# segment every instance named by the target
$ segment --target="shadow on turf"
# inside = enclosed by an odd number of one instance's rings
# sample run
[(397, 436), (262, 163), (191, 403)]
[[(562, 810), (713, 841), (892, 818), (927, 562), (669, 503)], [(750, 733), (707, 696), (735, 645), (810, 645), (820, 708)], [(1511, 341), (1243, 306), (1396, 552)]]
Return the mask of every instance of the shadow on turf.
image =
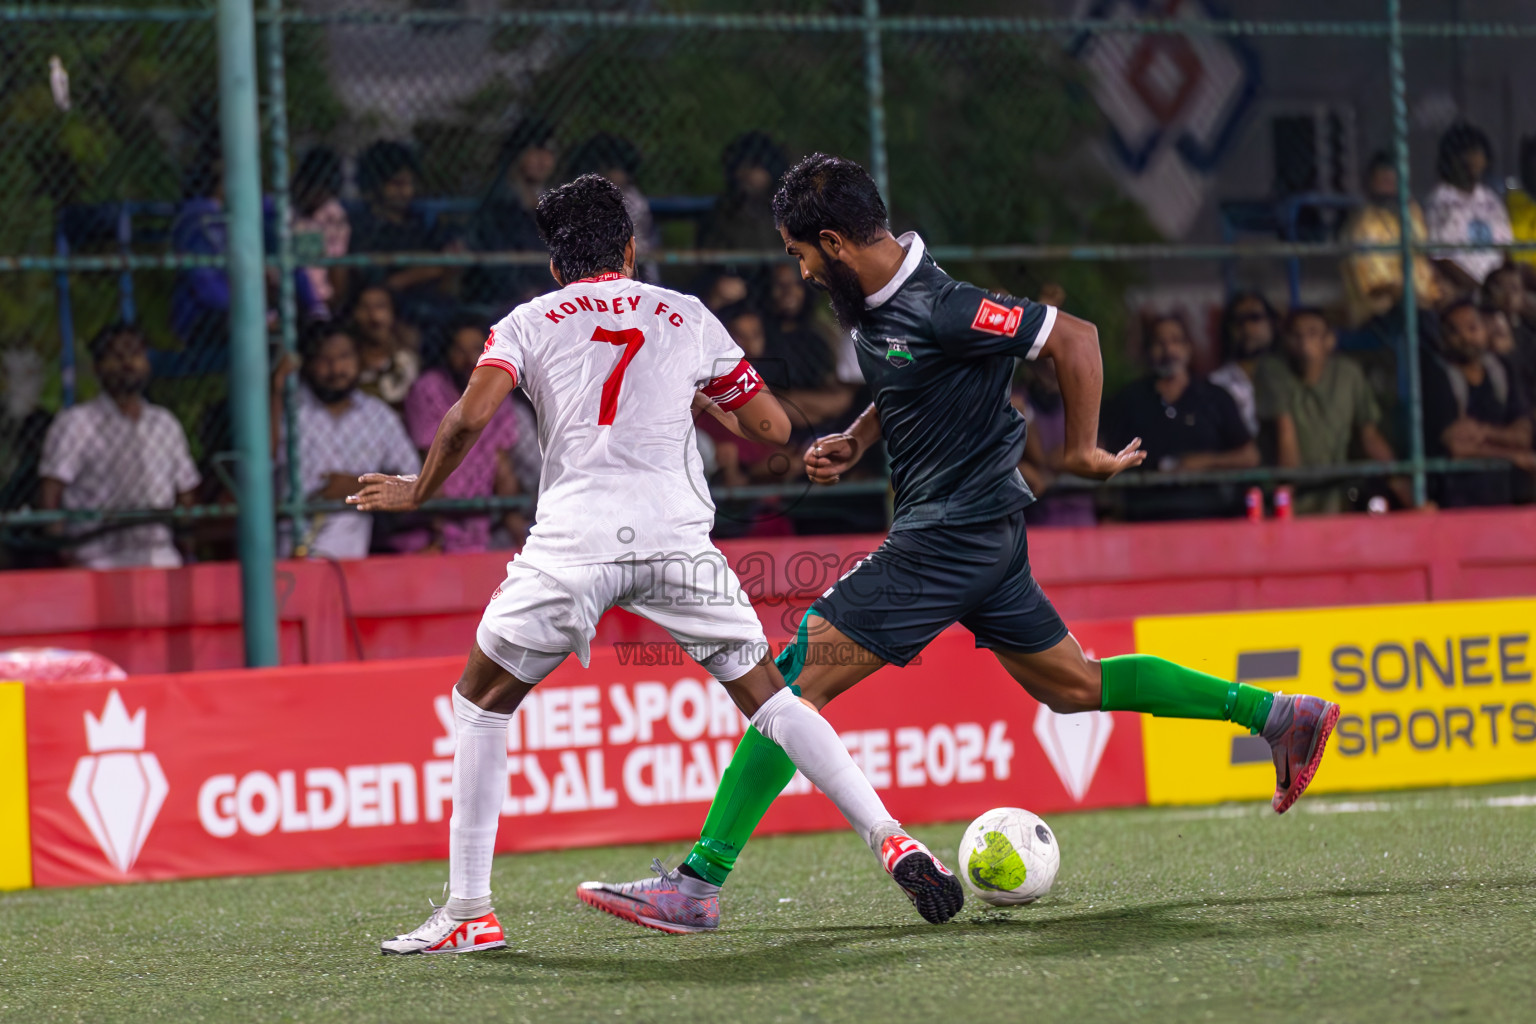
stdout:
[(924, 925), (841, 925), (811, 928), (757, 928), (753, 931), (784, 937), (751, 950), (734, 949), (726, 956), (710, 948), (710, 937), (655, 937), (657, 956), (646, 956), (651, 950), (633, 946), (618, 960), (609, 949), (595, 956), (537, 954), (541, 969), (571, 970), (610, 980), (654, 981), (660, 968), (679, 981), (712, 985), (733, 985), (773, 978), (813, 978), (906, 963), (922, 953), (909, 945), (882, 948), (868, 944), (881, 940), (932, 936), (947, 941), (968, 938), (1027, 940), (1024, 951), (1033, 957), (1080, 956), (1087, 952), (1141, 951), (1202, 940), (1270, 942), (1277, 938), (1323, 932), (1337, 927), (1337, 916), (1296, 913), (1281, 919), (1256, 917), (1250, 921), (1203, 921), (1178, 915), (1197, 909), (1249, 907), (1327, 897), (1360, 897), (1392, 894), (1384, 889), (1339, 889), (1272, 897), (1189, 899), (1073, 913), (1069, 905), (1052, 908), (1050, 916), (1034, 916), (1036, 912), (982, 911), (989, 916), (976, 919), (970, 910), (964, 920), (935, 928)]

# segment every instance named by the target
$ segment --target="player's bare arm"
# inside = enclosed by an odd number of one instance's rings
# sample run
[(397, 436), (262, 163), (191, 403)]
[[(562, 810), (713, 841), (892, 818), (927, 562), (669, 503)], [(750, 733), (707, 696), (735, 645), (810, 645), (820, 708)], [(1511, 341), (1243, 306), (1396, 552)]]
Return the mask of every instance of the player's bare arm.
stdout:
[(821, 436), (808, 447), (804, 459), (808, 476), (815, 483), (828, 485), (838, 482), (840, 475), (853, 467), (880, 437), (881, 426), (877, 409), (872, 403), (844, 433)]
[(789, 440), (791, 428), (787, 415), (778, 400), (764, 387), (744, 404), (733, 411), (724, 410), (702, 391), (695, 394), (693, 408), (695, 412), (703, 411), (712, 416), (738, 437), (782, 446)]
[(1060, 312), (1040, 355), (1054, 359), (1060, 385), (1065, 415), (1065, 437), (1062, 470), (1089, 479), (1108, 479), (1127, 469), (1140, 465), (1147, 454), (1140, 450), (1141, 438), (1135, 438), (1117, 454), (1098, 446), (1099, 414), (1102, 394), (1103, 372), (1097, 329), (1092, 323)]
[(419, 476), (399, 476), (371, 473), (359, 477), (362, 488), (345, 500), (365, 512), (384, 511), (412, 511), (433, 496), (467, 455), (516, 383), (510, 374), (498, 367), (481, 367), (474, 370), (464, 394), (440, 423)]

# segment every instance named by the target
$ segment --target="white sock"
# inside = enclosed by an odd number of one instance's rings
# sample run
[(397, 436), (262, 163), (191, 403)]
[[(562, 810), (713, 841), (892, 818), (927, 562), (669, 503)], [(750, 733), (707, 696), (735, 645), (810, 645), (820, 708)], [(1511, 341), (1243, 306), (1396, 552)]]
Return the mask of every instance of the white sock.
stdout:
[(878, 854), (875, 826), (895, 823), (866, 777), (853, 762), (846, 748), (830, 724), (785, 686), (763, 704), (750, 721), (765, 736), (782, 747), (797, 768), (832, 800), (861, 838)]
[(456, 743), (452, 787), (453, 811), (450, 823), (450, 845), (449, 916), (467, 921), (491, 912), (490, 881), (494, 844), (507, 781), (507, 727), (511, 716), (483, 710), (454, 689), (452, 700), (456, 723)]

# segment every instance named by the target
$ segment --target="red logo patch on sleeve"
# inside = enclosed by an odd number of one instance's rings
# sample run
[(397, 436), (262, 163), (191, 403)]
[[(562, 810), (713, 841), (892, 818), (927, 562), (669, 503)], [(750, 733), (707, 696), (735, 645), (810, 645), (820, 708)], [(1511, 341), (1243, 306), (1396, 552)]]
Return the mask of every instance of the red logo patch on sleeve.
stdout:
[(495, 339), (494, 330), (488, 336), (488, 337), (483, 350), (482, 355), (489, 353), (494, 345)]
[(973, 330), (1003, 336), (1013, 336), (1021, 323), (1024, 311), (1020, 306), (1007, 307), (988, 299), (983, 299), (971, 326)]

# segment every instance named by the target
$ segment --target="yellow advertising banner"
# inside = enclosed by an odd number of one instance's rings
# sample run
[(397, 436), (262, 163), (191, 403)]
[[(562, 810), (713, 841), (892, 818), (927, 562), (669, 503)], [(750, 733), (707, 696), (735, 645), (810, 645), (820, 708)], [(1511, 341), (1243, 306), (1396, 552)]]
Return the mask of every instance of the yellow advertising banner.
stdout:
[[(1536, 600), (1525, 599), (1146, 618), (1135, 622), (1136, 649), (1220, 676), (1279, 691), (1311, 693), (1339, 703), (1342, 715), (1310, 792), (1370, 790), (1536, 778), (1536, 651), (1530, 642), (1536, 629)], [(1146, 717), (1143, 721), (1148, 798), (1151, 804), (1183, 804), (1260, 798), (1273, 791), (1274, 775), (1267, 743), (1246, 731), (1212, 722)]]
[(30, 887), (32, 882), (27, 780), (27, 748), (25, 722), (24, 688), (21, 682), (0, 682), (0, 891)]

